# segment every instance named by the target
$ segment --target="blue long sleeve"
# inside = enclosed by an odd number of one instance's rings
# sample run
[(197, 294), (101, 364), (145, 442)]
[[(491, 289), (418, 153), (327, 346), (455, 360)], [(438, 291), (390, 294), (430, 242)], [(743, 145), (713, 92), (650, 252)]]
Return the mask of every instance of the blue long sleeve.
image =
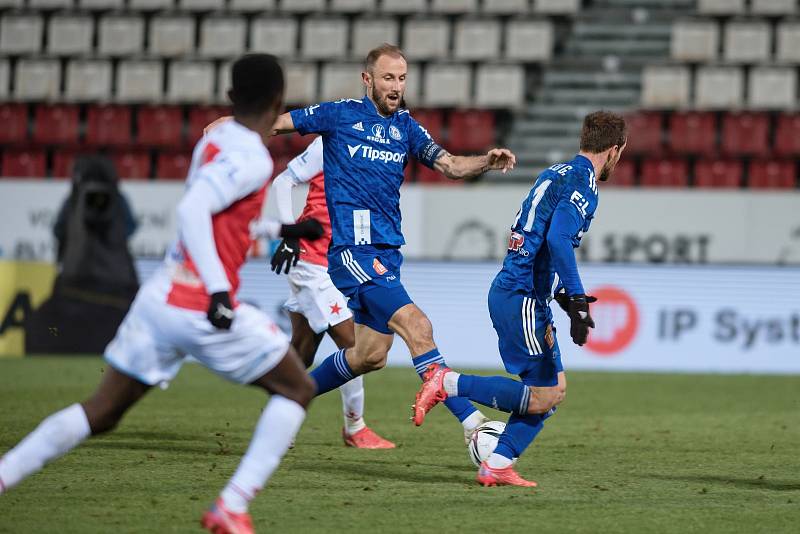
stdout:
[(562, 201), (554, 210), (546, 239), (554, 267), (560, 278), (566, 290), (568, 296), (585, 293), (578, 271), (572, 244), (572, 239), (580, 230), (583, 226), (583, 222), (576, 209), (571, 203)]

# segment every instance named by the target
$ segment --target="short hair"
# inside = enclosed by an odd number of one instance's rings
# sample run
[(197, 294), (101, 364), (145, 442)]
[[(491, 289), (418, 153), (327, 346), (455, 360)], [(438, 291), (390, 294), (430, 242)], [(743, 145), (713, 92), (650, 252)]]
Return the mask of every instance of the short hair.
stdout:
[(604, 111), (596, 111), (586, 116), (583, 122), (580, 140), (580, 150), (591, 153), (600, 153), (616, 145), (623, 146), (627, 140), (627, 127), (624, 118), (620, 115), (612, 112)]
[(401, 58), (407, 61), (405, 56), (401, 49), (397, 46), (388, 43), (384, 43), (379, 46), (371, 50), (366, 57), (364, 64), (365, 70), (368, 72), (372, 72), (377, 61), (381, 56), (388, 55), (397, 58)]
[(246, 116), (259, 114), (264, 112), (276, 103), (276, 99), (281, 99), (284, 91), (284, 78), (283, 71), (276, 57), (269, 54), (256, 53), (243, 55), (233, 63), (231, 75), (232, 87), (230, 93), (234, 115)]

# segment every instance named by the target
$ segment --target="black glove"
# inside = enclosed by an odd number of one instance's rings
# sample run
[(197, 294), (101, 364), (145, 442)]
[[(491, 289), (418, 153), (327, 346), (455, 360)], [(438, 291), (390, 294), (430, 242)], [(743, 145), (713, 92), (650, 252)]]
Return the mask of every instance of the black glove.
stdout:
[(230, 330), (234, 316), (234, 311), (231, 303), (230, 294), (226, 291), (215, 293), (211, 295), (211, 300), (207, 314), (208, 321), (216, 328), (226, 330)]
[(568, 297), (568, 301), (567, 312), (571, 322), (570, 330), (570, 334), (574, 343), (580, 346), (584, 345), (587, 340), (589, 328), (594, 328), (595, 324), (589, 312), (589, 306), (588, 299), (586, 295), (581, 294)]
[[(554, 295), (554, 299), (565, 313), (569, 313), (568, 305), (569, 299), (563, 286), (560, 291)], [(589, 295), (585, 295), (586, 301), (589, 304), (597, 301), (596, 297)]]
[(324, 230), (320, 222), (312, 218), (308, 218), (294, 224), (285, 224), (281, 226), (280, 237), (287, 239), (307, 239), (313, 241), (321, 238), (324, 234)]
[(300, 256), (300, 248), (298, 239), (284, 238), (277, 248), (271, 259), (271, 270), (277, 274), (281, 274), (281, 270), (285, 267), (284, 274), (288, 274), (291, 267), (296, 266)]

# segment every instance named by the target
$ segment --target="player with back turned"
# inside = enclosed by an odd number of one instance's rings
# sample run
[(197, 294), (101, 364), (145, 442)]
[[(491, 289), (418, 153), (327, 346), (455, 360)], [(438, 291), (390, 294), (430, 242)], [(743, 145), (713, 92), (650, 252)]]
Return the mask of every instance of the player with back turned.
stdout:
[(507, 371), (520, 377), (521, 381), (499, 376), (489, 377), (460, 374), (441, 364), (430, 365), (414, 404), (414, 423), (421, 426), (428, 411), (441, 401), (463, 398), (510, 413), (509, 421), (493, 453), (480, 466), (476, 481), (486, 486), (501, 485), (536, 486), (535, 482), (525, 480), (514, 471), (512, 464), (526, 449), (542, 429), (544, 421), (553, 414), (566, 393), (566, 380), (549, 304), (554, 298), (571, 320), (570, 334), (575, 344), (583, 346), (594, 323), (589, 312), (589, 304), (597, 299), (586, 295), (578, 271), (573, 248), (577, 248), (584, 233), (588, 231), (598, 205), (597, 181), (607, 181), (625, 147), (627, 137), (624, 119), (613, 113), (599, 111), (588, 115), (583, 122), (579, 154), (569, 162), (553, 165), (540, 174), (516, 216), (503, 266), (490, 287), (488, 302), (491, 319), (498, 336), (499, 351)]

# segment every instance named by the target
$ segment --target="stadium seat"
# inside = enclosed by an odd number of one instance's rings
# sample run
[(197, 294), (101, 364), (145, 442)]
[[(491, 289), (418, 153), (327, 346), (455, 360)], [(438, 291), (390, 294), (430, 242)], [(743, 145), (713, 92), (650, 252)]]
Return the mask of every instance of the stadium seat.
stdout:
[[(28, 0), (28, 7), (37, 10), (45, 10), (68, 9), (73, 7), (73, 0)], [(0, 7), (5, 7), (1, 2)], [(21, 3), (20, 1), (16, 7), (18, 7)]]
[(702, 112), (679, 112), (669, 115), (669, 148), (677, 154), (710, 154), (716, 151), (716, 138), (717, 120), (714, 114)]
[(636, 185), (636, 169), (635, 162), (631, 159), (621, 159), (614, 169), (610, 178), (606, 184), (615, 187), (632, 187)]
[(50, 18), (48, 26), (48, 43), (47, 50), (49, 54), (54, 55), (68, 56), (80, 54), (87, 54), (91, 52), (92, 48), (94, 24), (92, 18), (87, 16), (55, 15)]
[(484, 0), (482, 4), (482, 9), (483, 13), (494, 15), (509, 15), (518, 16), (527, 14), (529, 8), (529, 4), (528, 0)]
[(235, 12), (240, 12), (251, 13), (256, 12), (271, 11), (275, 9), (277, 4), (277, 0), (230, 0), (228, 7), (229, 10)]
[(146, 106), (139, 109), (136, 117), (137, 143), (141, 145), (164, 147), (179, 147), (183, 139), (183, 113), (181, 108), (176, 106)]
[(179, 103), (210, 103), (214, 101), (215, 68), (213, 62), (189, 61), (174, 61), (169, 65), (167, 96), (167, 101)]
[[(421, 65), (409, 62), (408, 67), (404, 98), (409, 106), (414, 107), (422, 101), (421, 92), (423, 78)], [(362, 94), (364, 93), (364, 89), (362, 89)]]
[(66, 79), (65, 99), (70, 101), (85, 102), (99, 102), (111, 100), (112, 78), (112, 65), (110, 60), (86, 60), (78, 59), (69, 61), (67, 68)]
[(260, 17), (253, 20), (250, 30), (250, 51), (255, 52), (269, 53), (282, 57), (291, 57), (296, 55), (296, 47), (298, 31), (297, 18), (277, 18), (271, 17)]
[(212, 11), (216, 11), (223, 10), (225, 6), (225, 0), (178, 0), (178, 6), (181, 10), (193, 12)]
[(628, 129), (628, 138), (625, 153), (635, 155), (642, 154), (648, 156), (660, 156), (663, 146), (662, 134), (664, 121), (663, 115), (658, 112), (638, 112), (640, 113), (629, 114), (625, 118)]
[(442, 111), (437, 109), (413, 109), (411, 113), (414, 119), (428, 131), (433, 140), (440, 144), (445, 144), (444, 131), (444, 115)]
[(156, 164), (156, 179), (186, 180), (191, 163), (191, 152), (185, 150), (183, 151), (172, 151), (160, 152), (157, 157)]
[(42, 178), (46, 176), (46, 155), (44, 149), (26, 149), (22, 150), (4, 150), (2, 157), (2, 175), (6, 177), (27, 178)]
[(280, 0), (280, 10), (285, 12), (300, 13), (320, 12), (325, 10), (325, 6), (326, 0)]
[(133, 151), (124, 151), (112, 153), (111, 158), (117, 170), (118, 175), (120, 179), (149, 179), (151, 176), (151, 166), (150, 155), (147, 151), (135, 150)]
[(774, 147), (775, 153), (781, 156), (796, 156), (800, 155), (800, 114), (792, 114), (787, 113), (778, 115), (775, 131), (775, 140)]
[(798, 82), (796, 69), (792, 68), (752, 67), (748, 75), (748, 109), (789, 109), (795, 106)]
[(77, 144), (79, 133), (79, 106), (73, 105), (56, 104), (58, 105), (39, 105), (35, 107), (34, 112), (33, 134), (32, 139), (35, 143), (46, 144), (69, 145)]
[(454, 64), (441, 64), (429, 63), (425, 69), (424, 88), (424, 105), (428, 107), (462, 107), (469, 106), (471, 102), (471, 70), (468, 65)]
[(229, 115), (233, 112), (229, 106), (194, 106), (189, 109), (188, 124), (188, 129), (186, 141), (191, 147), (202, 137), (204, 128), (213, 121), (224, 116)]
[(0, 21), (0, 54), (6, 55), (35, 54), (41, 50), (44, 27), (43, 19), (36, 15), (4, 15)]
[(647, 187), (686, 187), (688, 184), (688, 167), (685, 159), (647, 159), (642, 164), (641, 181), (641, 185)]
[(522, 65), (481, 64), (476, 69), (476, 89), (475, 102), (476, 106), (484, 108), (519, 108), (525, 103), (525, 71)]
[(7, 146), (7, 145), (24, 143), (28, 137), (28, 107), (26, 104), (12, 103), (0, 103), (0, 122), (3, 126), (0, 130), (0, 144)]
[[(330, 7), (329, 9), (334, 12), (355, 13), (368, 13), (375, 10), (377, 0), (331, 0)], [(387, 41), (385, 42), (395, 42), (397, 41)]]
[(229, 58), (242, 54), (245, 49), (247, 26), (245, 18), (220, 17), (216, 15), (209, 15), (202, 20), (200, 28), (200, 42), (199, 51), (200, 55), (210, 58)]
[(131, 108), (127, 106), (99, 105), (101, 106), (89, 106), (87, 110), (85, 143), (90, 146), (126, 146), (131, 144), (132, 140), (131, 130), (132, 126), (132, 119)]
[(778, 23), (777, 27), (776, 60), (780, 62), (797, 64), (800, 63), (800, 22), (794, 21), (783, 21)]
[(144, 49), (144, 19), (139, 17), (131, 16), (108, 15), (101, 18), (98, 25), (98, 52), (103, 56), (126, 56), (140, 54)]
[(554, 44), (554, 31), (552, 22), (548, 20), (512, 20), (506, 24), (504, 31), (505, 39), (505, 47), (504, 58), (526, 62), (539, 62), (549, 60), (552, 56)]
[(687, 67), (679, 66), (654, 66), (645, 66), (642, 73), (642, 105), (646, 108), (664, 109), (685, 108), (690, 104), (690, 71)]
[(227, 95), (228, 92), (231, 87), (231, 62), (223, 62), (218, 66), (217, 83), (217, 88), (218, 92), (217, 97), (217, 102), (225, 105), (229, 104), (229, 99)]
[(416, 183), (425, 184), (450, 185), (462, 184), (463, 182), (456, 180), (451, 180), (438, 171), (433, 170), (419, 162), (414, 162), (414, 171)]
[(477, 11), (477, 6), (478, 2), (475, 0), (432, 0), (430, 8), (432, 12), (451, 15), (456, 14), (460, 14), (471, 13)]
[(743, 14), (745, 11), (745, 4), (744, 0), (698, 0), (698, 4), (697, 8), (699, 13), (711, 15), (730, 15)]
[(159, 16), (151, 19), (149, 30), (149, 52), (155, 56), (170, 57), (187, 55), (194, 51), (195, 37), (195, 19), (187, 16)]
[(750, 11), (751, 14), (762, 15), (791, 15), (796, 14), (797, 3), (796, 0), (751, 0)]
[(757, 63), (763, 62), (769, 59), (771, 46), (770, 26), (767, 22), (757, 21), (731, 21), (726, 24), (724, 30), (724, 47), (723, 54), (725, 60), (730, 62)]
[(694, 183), (695, 187), (708, 188), (740, 188), (742, 184), (743, 166), (740, 160), (711, 159), (713, 160), (700, 160), (695, 163), (695, 176)]
[(321, 76), (321, 90), (320, 99), (323, 101), (330, 101), (342, 98), (362, 98), (364, 94), (364, 87), (360, 75), (362, 69), (362, 65), (358, 63), (326, 63), (322, 65)]
[(8, 99), (10, 95), (10, 91), (11, 69), (9, 60), (4, 58), (0, 58), (0, 101)]
[(100, 11), (111, 10), (118, 10), (123, 8), (124, 0), (77, 0), (79, 7), (84, 10), (96, 10)]
[(722, 121), (722, 134), (721, 147), (723, 152), (730, 155), (750, 155), (763, 156), (769, 152), (769, 144), (768, 139), (770, 126), (768, 115), (760, 113), (744, 112), (725, 114)]
[(307, 147), (316, 137), (315, 135), (301, 135), (297, 132), (284, 136), (286, 139), (286, 154), (292, 157), (294, 157), (304, 151)]
[(717, 22), (712, 20), (683, 20), (673, 23), (671, 31), (671, 58), (678, 61), (697, 62), (711, 62), (717, 59), (719, 44), (719, 27)]
[(301, 56), (309, 59), (333, 59), (342, 58), (347, 55), (348, 25), (347, 19), (329, 18), (308, 18), (303, 23), (301, 31)]
[(171, 9), (174, 5), (174, 0), (128, 0), (128, 5), (131, 10), (136, 12), (157, 11)]
[(374, 19), (370, 17), (357, 19), (353, 24), (352, 35), (353, 37), (350, 55), (359, 59), (363, 59), (368, 53), (372, 49), (385, 42), (392, 43), (399, 43), (399, 29), (397, 21), (393, 19)]
[(293, 155), (281, 155), (273, 158), (273, 178), (279, 174), (284, 171), (288, 167), (288, 163), (296, 156)]
[(699, 67), (696, 74), (695, 83), (695, 105), (702, 109), (717, 109), (724, 110), (741, 107), (743, 103), (744, 76), (742, 68), (736, 67)]
[(427, 9), (427, 0), (384, 0), (381, 3), (381, 10), (386, 13), (401, 14), (416, 14), (425, 13)]
[(53, 178), (62, 179), (71, 178), (73, 173), (73, 168), (78, 155), (77, 151), (66, 149), (57, 149), (53, 151), (52, 169), (51, 173)]
[(499, 21), (490, 19), (486, 20), (481, 19), (463, 18), (455, 23), (454, 58), (461, 60), (486, 60), (493, 59), (499, 56), (500, 48), (501, 27)]
[(14, 99), (22, 101), (30, 101), (57, 100), (60, 95), (61, 77), (61, 65), (59, 61), (54, 59), (19, 59), (16, 64), (16, 71), (14, 93)]
[(749, 164), (747, 185), (751, 188), (763, 189), (767, 188), (776, 189), (792, 189), (796, 187), (796, 178), (795, 161), (791, 160), (751, 160)]
[(493, 147), (495, 140), (495, 117), (492, 112), (484, 110), (460, 110), (451, 112), (448, 122), (448, 145), (453, 153), (476, 152), (484, 152)]
[(23, 6), (24, 0), (0, 0), (0, 8), (4, 9), (9, 8), (22, 8)]
[(416, 60), (437, 59), (449, 56), (449, 41), (450, 23), (444, 19), (432, 18), (411, 18), (404, 24), (402, 41), (405, 53)]
[(286, 103), (292, 105), (306, 105), (317, 101), (317, 65), (313, 63), (290, 63), (284, 65), (284, 70), (286, 82)]
[(116, 82), (117, 100), (121, 102), (156, 102), (161, 100), (163, 83), (163, 64), (159, 61), (137, 60), (124, 60), (117, 65)]
[(537, 13), (552, 15), (567, 15), (576, 14), (579, 10), (581, 6), (581, 0), (534, 0), (534, 11)]

